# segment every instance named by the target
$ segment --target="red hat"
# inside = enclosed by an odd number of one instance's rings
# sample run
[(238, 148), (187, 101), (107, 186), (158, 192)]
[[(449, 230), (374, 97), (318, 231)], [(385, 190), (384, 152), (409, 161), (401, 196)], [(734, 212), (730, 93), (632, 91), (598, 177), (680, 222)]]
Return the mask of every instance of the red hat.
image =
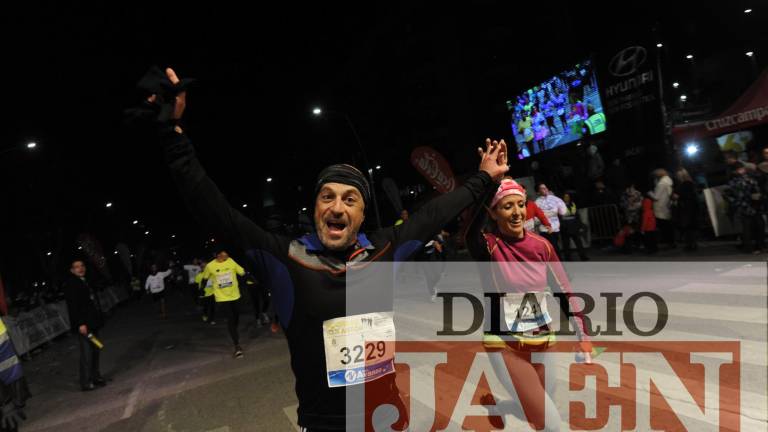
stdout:
[(505, 197), (509, 195), (518, 195), (526, 199), (526, 192), (524, 188), (519, 184), (515, 181), (511, 179), (503, 179), (501, 183), (495, 194), (491, 203), (491, 208), (497, 205), (500, 200)]

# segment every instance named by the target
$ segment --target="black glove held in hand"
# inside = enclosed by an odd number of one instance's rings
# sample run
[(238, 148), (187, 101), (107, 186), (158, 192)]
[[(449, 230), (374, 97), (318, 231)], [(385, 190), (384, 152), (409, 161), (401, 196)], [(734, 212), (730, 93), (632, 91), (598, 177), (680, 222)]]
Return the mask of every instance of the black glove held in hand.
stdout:
[[(177, 94), (188, 89), (195, 81), (194, 79), (183, 79), (176, 85), (172, 84), (163, 70), (153, 65), (137, 84), (137, 88), (142, 92), (143, 101), (139, 106), (125, 110), (125, 121), (128, 126), (150, 126), (161, 130), (173, 128), (177, 123), (173, 116)], [(151, 95), (156, 95), (156, 100), (152, 103), (146, 99)]]

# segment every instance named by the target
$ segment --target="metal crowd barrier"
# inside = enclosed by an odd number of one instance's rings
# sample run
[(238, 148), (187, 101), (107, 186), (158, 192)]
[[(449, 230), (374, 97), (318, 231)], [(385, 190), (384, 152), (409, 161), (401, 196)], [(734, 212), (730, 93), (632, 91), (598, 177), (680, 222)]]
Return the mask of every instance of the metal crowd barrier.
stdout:
[(585, 208), (587, 212), (587, 224), (590, 240), (613, 239), (622, 227), (621, 216), (617, 205), (603, 205)]
[[(22, 355), (52, 340), (56, 337), (69, 331), (70, 325), (67, 307), (64, 301), (42, 305), (30, 311), (22, 312), (17, 317), (7, 316), (2, 318), (10, 336), (18, 355)], [(115, 286), (111, 286), (97, 294), (102, 308), (106, 313), (119, 303), (127, 299), (128, 295), (125, 290)]]

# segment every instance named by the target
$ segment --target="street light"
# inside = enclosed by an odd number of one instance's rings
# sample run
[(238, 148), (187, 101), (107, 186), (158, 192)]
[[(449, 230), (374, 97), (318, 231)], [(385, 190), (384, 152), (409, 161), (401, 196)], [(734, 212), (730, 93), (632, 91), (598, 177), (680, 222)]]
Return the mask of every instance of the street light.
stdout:
[(269, 183), (272, 182), (273, 179), (270, 177), (269, 177), (265, 180)]
[(679, 87), (679, 83), (677, 82), (673, 82), (672, 84), (673, 88), (677, 89)]
[(686, 154), (690, 157), (692, 157), (698, 153), (699, 151), (699, 146), (694, 143), (690, 143), (686, 146), (685, 150)]
[(753, 57), (754, 53), (753, 51), (749, 51), (745, 53), (747, 55), (745, 56), (752, 57)]
[(658, 48), (662, 48), (663, 46), (663, 44), (661, 43), (657, 43), (656, 46)]
[(306, 212), (307, 210), (306, 206), (305, 208), (304, 206), (302, 209), (302, 212)]
[(687, 96), (685, 95), (681, 95), (680, 98), (681, 101), (685, 102), (687, 100)]
[(752, 12), (752, 9), (750, 8), (748, 8), (743, 11), (745, 12), (743, 13), (748, 14)]
[(106, 208), (110, 208), (114, 205), (110, 202), (107, 202), (106, 204)]
[(248, 206), (248, 204), (244, 203), (243, 205), (242, 203), (242, 208), (247, 208)]
[(33, 150), (37, 147), (37, 143), (35, 142), (28, 142), (24, 147), (20, 146), (14, 146), (10, 148), (0, 151), (0, 155), (1, 155), (25, 148), (28, 150)]
[(691, 54), (687, 54), (689, 55), (686, 55), (686, 59), (689, 59), (690, 60), (694, 58), (695, 57)]
[(312, 114), (316, 116), (320, 116), (322, 113), (322, 109), (318, 107), (316, 107), (312, 110)]
[(51, 253), (50, 251), (46, 253), (47, 256), (51, 256), (52, 255), (52, 251)]
[(150, 231), (144, 231), (146, 232), (143, 234), (148, 235), (150, 234)]
[(377, 165), (375, 168), (377, 169), (375, 170), (380, 170), (381, 169), (381, 165)]
[(140, 222), (137, 220), (133, 220), (132, 224), (135, 225), (136, 225)]

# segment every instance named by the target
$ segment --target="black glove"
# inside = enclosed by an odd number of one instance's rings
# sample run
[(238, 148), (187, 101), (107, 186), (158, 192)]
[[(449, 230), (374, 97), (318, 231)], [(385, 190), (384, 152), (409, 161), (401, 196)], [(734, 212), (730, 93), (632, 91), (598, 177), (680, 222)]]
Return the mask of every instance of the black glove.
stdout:
[(2, 408), (2, 419), (0, 423), (3, 429), (12, 430), (16, 430), (24, 419), (26, 421), (26, 417), (23, 411), (23, 407), (14, 405), (16, 404), (11, 402), (6, 404)]
[[(186, 90), (197, 80), (191, 79), (182, 79), (177, 85), (173, 85), (163, 70), (156, 66), (152, 66), (136, 85), (142, 94), (143, 100), (139, 106), (125, 110), (125, 122), (129, 127), (145, 126), (149, 125), (162, 129), (171, 129), (178, 123), (173, 117), (176, 96), (181, 92)], [(156, 99), (153, 104), (146, 100), (151, 95), (155, 95)]]

